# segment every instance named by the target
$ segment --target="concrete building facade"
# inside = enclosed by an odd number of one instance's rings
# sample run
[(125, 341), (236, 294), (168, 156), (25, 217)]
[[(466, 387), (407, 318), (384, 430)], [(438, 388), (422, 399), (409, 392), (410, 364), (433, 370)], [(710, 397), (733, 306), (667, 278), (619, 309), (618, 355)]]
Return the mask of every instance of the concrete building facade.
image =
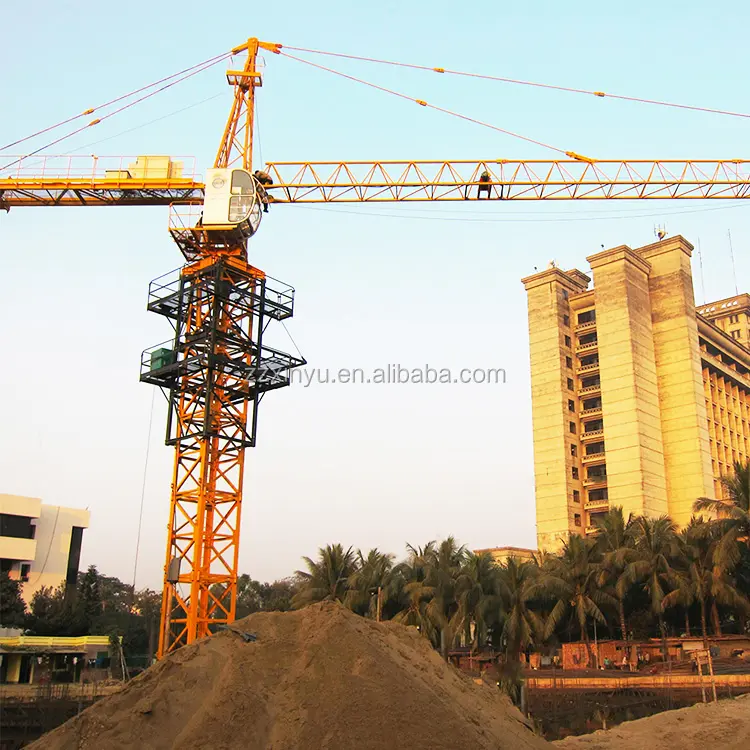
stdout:
[(523, 279), (528, 298), (538, 548), (555, 550), (571, 534), (595, 534), (602, 516), (613, 505), (622, 507), (625, 514), (670, 515), (681, 526), (689, 521), (696, 498), (720, 494), (719, 477), (730, 472), (733, 462), (750, 458), (750, 295), (744, 294), (695, 309), (690, 261), (693, 245), (679, 235), (634, 250), (624, 245), (587, 257), (594, 278), (578, 270), (564, 271), (554, 266)]
[(83, 530), (89, 526), (90, 511), (43, 504), (40, 499), (4, 494), (0, 494), (0, 570), (7, 571), (11, 578), (22, 581), (22, 595), (27, 604), (31, 602), (34, 593), (44, 586), (55, 588), (62, 583), (75, 584), (79, 567)]

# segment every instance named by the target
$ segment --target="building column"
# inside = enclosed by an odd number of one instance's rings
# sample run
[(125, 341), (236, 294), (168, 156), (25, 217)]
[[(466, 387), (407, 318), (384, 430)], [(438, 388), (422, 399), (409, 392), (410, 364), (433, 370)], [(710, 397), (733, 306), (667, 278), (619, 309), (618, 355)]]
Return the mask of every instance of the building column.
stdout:
[(594, 284), (608, 489), (610, 507), (621, 506), (626, 519), (630, 513), (657, 516), (667, 513), (668, 506), (660, 412), (649, 290), (650, 265), (627, 246), (621, 246), (593, 255), (587, 259), (594, 273)]
[(570, 422), (578, 432), (578, 417), (568, 409), (568, 400), (574, 398), (574, 391), (568, 388), (568, 381), (574, 378), (572, 363), (573, 351), (565, 342), (565, 335), (571, 336), (569, 296), (584, 291), (588, 278), (583, 273), (577, 278), (555, 267), (522, 280), (527, 292), (528, 304), (534, 452), (537, 537), (538, 549), (557, 550), (572, 533), (582, 533), (583, 528), (575, 525), (576, 512), (582, 525), (582, 505), (573, 506), (572, 497), (573, 485), (580, 487), (580, 480), (572, 480), (573, 460), (568, 447), (572, 437), (577, 442), (577, 434), (571, 434)]
[(697, 497), (714, 495), (710, 448), (690, 260), (693, 246), (679, 235), (638, 249), (638, 254), (650, 263), (649, 286), (651, 303), (654, 347), (657, 367), (663, 443), (664, 449), (669, 514), (679, 526), (687, 525), (693, 513), (693, 505)]

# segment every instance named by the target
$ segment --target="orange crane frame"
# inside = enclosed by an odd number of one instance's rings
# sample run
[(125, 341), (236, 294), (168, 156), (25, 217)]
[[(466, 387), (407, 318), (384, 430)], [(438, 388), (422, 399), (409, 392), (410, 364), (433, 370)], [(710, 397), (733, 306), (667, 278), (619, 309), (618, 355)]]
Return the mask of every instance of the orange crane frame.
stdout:
[[(160, 658), (234, 620), (245, 447), (254, 444), (245, 430), (252, 404), (254, 423), (258, 394), (248, 385), (247, 372), (262, 359), (261, 343), (252, 341), (252, 330), (264, 312), (266, 275), (247, 263), (247, 237), (228, 237), (194, 226), (171, 231), (189, 261), (180, 271), (178, 285), (192, 287), (191, 303), (180, 313), (184, 342), (199, 339), (205, 322), (211, 317), (217, 338), (206, 349), (185, 342), (182, 357), (194, 360), (207, 351), (209, 359), (230, 357), (226, 335), (231, 326), (245, 328), (247, 350), (240, 352), (245, 367), (226, 372), (208, 365), (171, 380), (175, 398), (175, 454), (159, 648)], [(561, 160), (362, 161), (356, 162), (267, 162), (265, 170), (275, 183), (266, 189), (273, 203), (358, 203), (495, 200), (750, 199), (750, 160), (596, 160), (580, 157)], [(137, 205), (197, 205), (203, 202), (205, 184), (188, 177), (133, 177), (123, 171), (100, 175), (93, 169), (84, 176), (50, 173), (44, 167), (27, 167), (21, 159), (15, 173), (0, 179), (0, 209), (28, 206)], [(279, 46), (252, 38), (231, 52), (247, 52), (244, 69), (227, 71), (227, 80), (234, 88), (234, 100), (215, 160), (215, 167), (237, 166), (251, 172), (255, 88), (263, 84), (256, 63), (259, 50), (277, 51)], [(217, 291), (222, 285), (243, 286), (252, 302), (241, 309)], [(156, 294), (150, 307), (170, 317), (176, 308), (174, 287), (169, 293)], [(276, 320), (291, 315), (291, 296), (288, 303), (271, 311)], [(303, 361), (275, 358), (281, 369), (296, 366)], [(165, 381), (147, 374), (141, 379), (164, 386)], [(188, 570), (177, 570), (186, 561)]]

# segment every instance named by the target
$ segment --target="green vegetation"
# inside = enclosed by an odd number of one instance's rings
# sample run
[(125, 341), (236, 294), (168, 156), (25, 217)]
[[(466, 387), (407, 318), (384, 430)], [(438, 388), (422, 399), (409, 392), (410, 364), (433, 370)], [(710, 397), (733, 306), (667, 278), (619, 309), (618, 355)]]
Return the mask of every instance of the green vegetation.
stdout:
[(444, 656), (456, 645), (503, 650), (510, 664), (528, 649), (574, 640), (586, 642), (589, 661), (593, 666), (592, 637), (626, 639), (659, 637), (666, 656), (666, 638), (675, 635), (690, 635), (693, 627), (707, 641), (711, 634), (750, 632), (750, 473), (747, 466), (737, 464), (734, 475), (723, 480), (728, 500), (698, 499), (695, 513), (711, 512), (713, 521), (697, 517), (679, 533), (670, 518), (624, 517), (621, 508), (612, 508), (606, 515), (595, 538), (571, 537), (557, 554), (539, 554), (532, 560), (510, 559), (497, 565), (488, 554), (474, 555), (451, 537), (441, 542), (432, 541), (421, 547), (407, 545), (407, 559), (395, 565), (392, 556), (372, 549), (367, 554), (336, 544), (321, 548), (316, 559), (304, 558), (307, 570), (298, 573), (292, 604), (296, 609), (317, 601), (336, 600), (364, 617), (388, 619), (418, 628)]
[[(603, 519), (595, 538), (571, 537), (557, 554), (541, 553), (532, 560), (509, 559), (499, 565), (487, 554), (475, 555), (451, 537), (419, 546), (407, 545), (407, 557), (400, 562), (374, 548), (366, 553), (337, 543), (320, 549), (316, 558), (303, 557), (304, 568), (289, 579), (263, 584), (244, 574), (238, 578), (237, 618), (256, 612), (297, 609), (319, 601), (336, 601), (363, 617), (393, 621), (416, 627), (444, 657), (459, 644), (476, 650), (489, 647), (505, 653), (508, 683), (517, 684), (515, 671), (522, 652), (577, 640), (586, 642), (589, 661), (593, 666), (592, 637), (634, 639), (660, 637), (666, 653), (666, 637), (699, 631), (706, 642), (711, 634), (750, 632), (750, 472), (747, 465), (736, 464), (734, 476), (723, 479), (727, 500), (698, 499), (694, 512), (711, 514), (712, 521), (697, 517), (679, 533), (670, 518), (624, 517), (620, 508), (612, 508)], [(4, 574), (0, 580), (0, 625), (24, 628), (33, 635), (122, 635), (126, 655), (155, 653), (162, 595), (147, 589), (136, 592), (118, 579), (101, 575), (94, 565), (80, 575), (76, 587), (38, 590), (26, 613), (18, 583)]]

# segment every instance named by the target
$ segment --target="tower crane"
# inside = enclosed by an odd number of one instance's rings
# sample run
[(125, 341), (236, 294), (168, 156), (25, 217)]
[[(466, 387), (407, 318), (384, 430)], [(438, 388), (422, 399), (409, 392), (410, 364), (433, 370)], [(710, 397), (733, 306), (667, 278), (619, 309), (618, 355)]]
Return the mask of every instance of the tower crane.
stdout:
[(167, 157), (143, 157), (102, 171), (96, 160), (85, 170), (49, 168), (55, 160), (42, 158), (43, 167), (27, 168), (22, 158), (0, 177), (0, 209), (29, 206), (162, 205), (170, 207), (169, 231), (186, 260), (179, 272), (154, 280), (149, 287), (148, 309), (168, 318), (175, 333), (169, 341), (143, 351), (140, 380), (161, 387), (168, 396), (167, 443), (175, 448), (158, 654), (160, 658), (234, 620), (245, 449), (255, 445), (258, 403), (266, 392), (289, 385), (291, 371), (305, 360), (269, 347), (262, 341), (268, 324), (293, 316), (294, 288), (274, 280), (248, 263), (248, 241), (259, 229), (266, 204), (506, 200), (750, 199), (750, 160), (596, 160), (565, 151), (566, 159), (540, 160), (501, 159), (441, 161), (267, 162), (262, 172), (252, 172), (255, 95), (263, 80), (257, 64), (260, 50), (280, 54), (282, 45), (251, 39), (231, 51), (245, 54), (244, 66), (226, 73), (235, 95), (214, 163), (202, 182), (182, 173), (182, 164)]

